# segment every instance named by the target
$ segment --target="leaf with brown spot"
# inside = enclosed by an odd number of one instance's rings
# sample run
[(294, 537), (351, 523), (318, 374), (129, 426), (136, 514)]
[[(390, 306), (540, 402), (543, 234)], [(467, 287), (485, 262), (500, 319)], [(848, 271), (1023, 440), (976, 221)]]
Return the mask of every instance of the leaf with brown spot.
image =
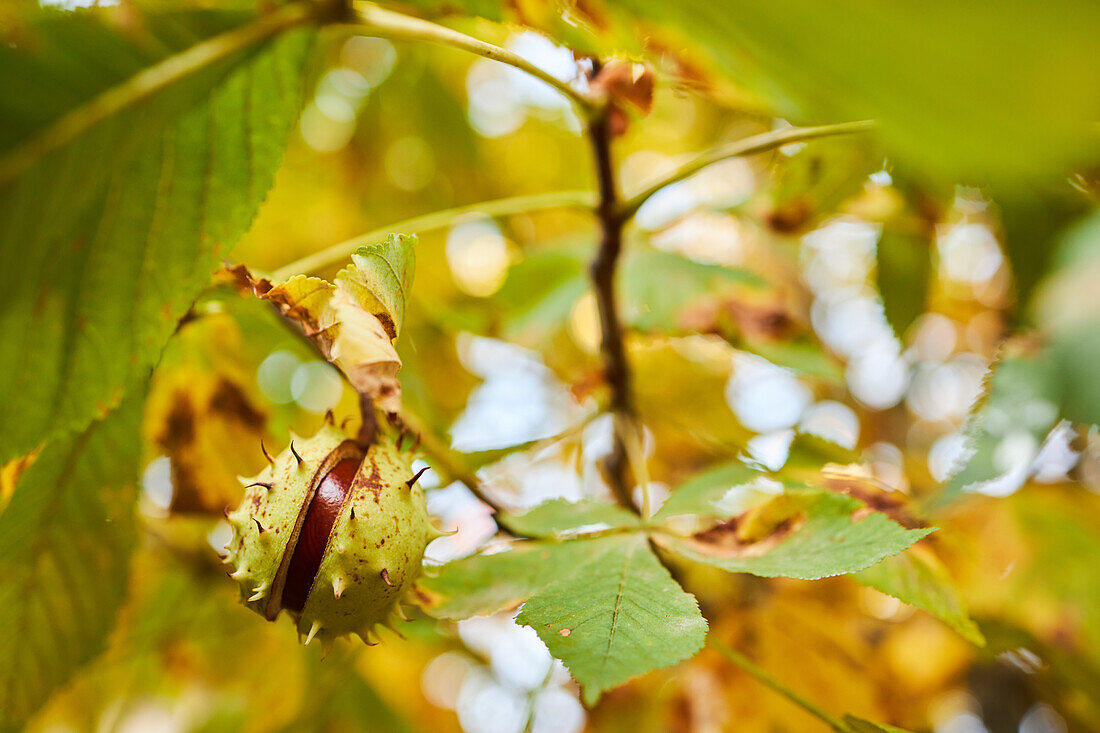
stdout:
[(889, 488), (865, 474), (860, 466), (839, 467), (834, 464), (828, 464), (821, 470), (822, 484), (824, 488), (857, 499), (867, 506), (857, 511), (857, 517), (873, 511), (882, 513), (905, 528), (914, 529), (926, 526), (923, 522), (912, 514), (909, 508), (909, 501), (906, 494)]
[(255, 473), (266, 464), (260, 446), (268, 418), (255, 404), (243, 387), (226, 375), (184, 366), (158, 373), (147, 404), (146, 431), (150, 438), (170, 459), (173, 491), (170, 508), (173, 512), (217, 514), (226, 506), (237, 504), (244, 493), (236, 477)]
[(376, 405), (390, 413), (397, 413), (400, 409), (400, 385), (396, 376), (401, 366), (401, 361), (384, 326), (369, 309), (375, 302), (362, 300), (369, 294), (359, 283), (349, 280), (344, 269), (334, 283), (301, 274), (268, 288), (265, 280), (253, 280), (258, 296), (274, 303), (285, 316), (301, 324), (306, 335), (314, 342), (325, 357), (343, 371), (354, 388), (361, 394), (373, 399)]
[(654, 539), (660, 546), (689, 560), (718, 567), (731, 572), (744, 572), (766, 577), (785, 577), (812, 579), (854, 572), (865, 568), (902, 551), (934, 530), (930, 529), (906, 529), (877, 511), (861, 518), (855, 514), (866, 505), (853, 498), (811, 489), (788, 489), (787, 495), (803, 503), (799, 520), (789, 526), (781, 521), (759, 542), (746, 544), (736, 532), (723, 531), (716, 534), (703, 533), (688, 539), (667, 534), (655, 535)]

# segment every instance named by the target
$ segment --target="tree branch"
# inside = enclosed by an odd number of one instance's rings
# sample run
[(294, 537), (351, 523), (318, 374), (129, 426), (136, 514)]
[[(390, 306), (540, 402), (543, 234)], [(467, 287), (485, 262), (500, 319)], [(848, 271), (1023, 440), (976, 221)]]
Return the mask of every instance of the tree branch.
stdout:
[(421, 233), (448, 226), (461, 217), (473, 213), (480, 213), (490, 216), (504, 216), (562, 207), (592, 208), (597, 200), (592, 191), (573, 190), (498, 199), (475, 203), (438, 211), (397, 222), (326, 248), (283, 266), (270, 275), (272, 280), (278, 282), (284, 281), (295, 275), (314, 272), (335, 264), (345, 259), (360, 246), (376, 243), (392, 232)]
[(611, 150), (612, 135), (607, 114), (603, 114), (590, 121), (588, 132), (596, 164), (599, 198), (595, 211), (601, 230), (600, 246), (590, 268), (601, 325), (601, 351), (605, 380), (611, 392), (609, 407), (613, 417), (614, 431), (612, 451), (603, 463), (608, 481), (619, 503), (633, 511), (637, 510), (631, 498), (626, 476), (627, 453), (623, 438), (624, 423), (633, 424), (633, 407), (630, 388), (630, 370), (625, 351), (622, 328), (615, 300), (615, 273), (622, 247), (622, 235), (625, 219), (621, 216)]
[(622, 203), (618, 213), (624, 221), (631, 219), (645, 202), (663, 188), (689, 177), (714, 163), (733, 157), (740, 157), (770, 151), (788, 144), (826, 137), (861, 132), (875, 127), (875, 121), (865, 120), (813, 127), (796, 127), (750, 136), (710, 150), (685, 163), (661, 179)]
[(561, 93), (576, 105), (584, 118), (589, 118), (601, 110), (600, 100), (576, 89), (511, 51), (479, 40), (449, 28), (418, 18), (382, 9), (369, 3), (356, 0), (352, 5), (352, 12), (358, 22), (353, 26), (357, 31), (395, 39), (425, 41), (456, 48), (515, 67), (537, 78)]

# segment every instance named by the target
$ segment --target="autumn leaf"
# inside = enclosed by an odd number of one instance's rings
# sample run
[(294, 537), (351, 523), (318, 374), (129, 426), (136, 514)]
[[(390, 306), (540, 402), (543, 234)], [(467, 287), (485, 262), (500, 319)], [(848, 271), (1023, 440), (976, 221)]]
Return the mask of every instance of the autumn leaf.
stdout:
[(402, 361), (393, 347), (403, 321), (406, 296), (413, 275), (415, 237), (392, 235), (384, 244), (361, 248), (353, 257), (353, 264), (339, 271), (334, 283), (301, 274), (274, 285), (265, 279), (254, 280), (254, 288), (258, 296), (275, 304), (285, 316), (299, 323), (327, 359), (341, 369), (357, 392), (373, 399), (378, 407), (392, 414), (400, 411), (400, 385), (397, 376)]
[(659, 546), (691, 561), (711, 565), (732, 572), (744, 572), (762, 576), (816, 579), (860, 570), (900, 552), (930, 533), (933, 529), (907, 529), (852, 497), (811, 489), (789, 489), (774, 499), (711, 529), (688, 538), (665, 534), (654, 535)]

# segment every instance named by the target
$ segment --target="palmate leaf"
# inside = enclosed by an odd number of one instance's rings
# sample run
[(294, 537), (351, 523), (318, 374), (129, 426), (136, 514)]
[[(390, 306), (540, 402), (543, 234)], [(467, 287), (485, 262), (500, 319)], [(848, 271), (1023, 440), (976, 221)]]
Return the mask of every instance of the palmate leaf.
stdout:
[(500, 553), (473, 556), (444, 566), (438, 577), (420, 580), (420, 593), (429, 614), (449, 619), (491, 613), (525, 603), (517, 621), (532, 626), (556, 657), (560, 658), (583, 687), (586, 702), (593, 704), (603, 691), (653, 669), (668, 666), (693, 655), (704, 643), (707, 626), (693, 597), (683, 591), (652, 552), (642, 534), (621, 534), (562, 542), (521, 542)]
[(132, 512), (141, 450), (140, 432), (141, 404), (136, 394), (103, 420), (92, 424), (83, 433), (50, 443), (20, 477), (10, 503), (0, 514), (0, 625), (5, 631), (0, 637), (0, 725), (17, 725), (31, 716), (57, 686), (102, 648), (126, 593), (128, 560), (134, 537)]
[(382, 323), (370, 313), (345, 289), (321, 279), (300, 275), (260, 293), (262, 297), (273, 302), (289, 317), (301, 323), (307, 334), (318, 346), (327, 359), (341, 369), (358, 392), (374, 399), (379, 406), (392, 413), (400, 409), (400, 386), (396, 377), (401, 361)]
[[(658, 534), (653, 537), (659, 546), (691, 561), (714, 566), (732, 572), (742, 572), (767, 577), (787, 577), (811, 580), (858, 571), (904, 550), (934, 530), (930, 529), (906, 529), (879, 512), (867, 512), (862, 502), (849, 496), (816, 490), (790, 490), (771, 502), (774, 506), (762, 505), (742, 518), (756, 525), (748, 531), (744, 521), (725, 524), (693, 538), (678, 537), (670, 534)], [(770, 531), (765, 534), (758, 530), (761, 526)]]
[(441, 618), (458, 619), (490, 614), (516, 607), (564, 575), (578, 571), (589, 558), (589, 541), (576, 540), (562, 543), (548, 542), (517, 542), (499, 552), (477, 554), (445, 565), (436, 577), (429, 576), (418, 581), (419, 597), (429, 615)]
[(25, 44), (0, 45), (0, 290), (4, 297), (0, 326), (7, 335), (0, 346), (0, 402), (13, 418), (0, 421), (0, 461), (29, 451), (54, 435), (80, 429), (118, 404), (128, 389), (142, 380), (185, 311), (209, 278), (219, 260), (245, 231), (271, 184), (287, 136), (300, 106), (303, 66), (313, 33), (288, 29), (305, 21), (303, 6), (291, 5), (259, 18), (223, 12), (147, 14), (129, 35), (109, 25), (96, 13), (47, 14), (28, 26)]

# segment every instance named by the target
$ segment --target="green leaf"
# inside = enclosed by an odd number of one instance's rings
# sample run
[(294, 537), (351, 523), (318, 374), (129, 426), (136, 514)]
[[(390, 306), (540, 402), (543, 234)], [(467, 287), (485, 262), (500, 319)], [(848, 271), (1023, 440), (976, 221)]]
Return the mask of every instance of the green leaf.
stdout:
[(701, 47), (729, 77), (777, 105), (780, 113), (801, 123), (871, 118), (880, 121), (881, 136), (893, 154), (915, 168), (949, 178), (1018, 180), (1034, 175), (1065, 172), (1078, 163), (1096, 159), (1095, 124), (1100, 108), (1100, 68), (1094, 61), (1094, 29), (1100, 26), (1100, 6), (1088, 0), (1055, 0), (1051, 3), (954, 2), (946, 0), (869, 3), (858, 0), (824, 3), (813, 0), (747, 0), (735, 3), (715, 3), (708, 0), (621, 0), (614, 5), (675, 29), (679, 46)]
[(0, 627), (6, 631), (0, 635), (0, 725), (14, 725), (27, 720), (62, 682), (102, 649), (126, 594), (129, 555), (134, 541), (133, 506), (141, 449), (140, 430), (141, 402), (132, 398), (105, 419), (90, 425), (84, 433), (51, 442), (18, 479), (11, 501), (0, 515)]
[(421, 579), (417, 587), (428, 614), (449, 619), (489, 614), (525, 603), (517, 620), (533, 627), (555, 656), (562, 660), (584, 688), (585, 699), (590, 705), (605, 690), (647, 671), (673, 664), (694, 654), (703, 644), (707, 626), (693, 597), (683, 591), (648, 547), (646, 537), (640, 534), (620, 534), (556, 543), (537, 541), (515, 543), (506, 551), (469, 557), (444, 566), (437, 577)]
[[(624, 322), (641, 331), (681, 332), (685, 330), (679, 321), (680, 314), (695, 300), (706, 299), (738, 286), (761, 287), (765, 282), (758, 276), (745, 270), (696, 262), (679, 254), (648, 250), (631, 250), (623, 257), (621, 280)], [(576, 302), (590, 288), (584, 258), (586, 251), (579, 248), (573, 250), (544, 252), (527, 257), (511, 267), (502, 288), (494, 297), (496, 305), (506, 313), (505, 334), (524, 343), (536, 345), (565, 325)]]
[(860, 191), (867, 182), (869, 176), (883, 166), (883, 156), (875, 151), (865, 138), (826, 138), (812, 143), (790, 157), (782, 156), (772, 183), (763, 194), (767, 200), (765, 220), (771, 229), (781, 234), (796, 234), (807, 230), (826, 216), (833, 215), (843, 202)]
[(659, 545), (692, 561), (710, 565), (732, 572), (743, 572), (766, 577), (787, 577), (811, 580), (858, 571), (902, 551), (934, 530), (930, 529), (907, 530), (877, 511), (862, 517), (853, 514), (864, 507), (863, 503), (849, 496), (815, 491), (789, 491), (786, 496), (802, 501), (802, 510), (794, 517), (777, 525), (774, 533), (755, 542), (743, 543), (738, 537), (737, 528), (724, 526), (690, 539), (661, 534), (654, 537)]
[(1058, 246), (1052, 257), (1052, 271), (1038, 292), (1033, 304), (1034, 317), (1048, 335), (1049, 356), (1057, 370), (1057, 379), (1061, 386), (1063, 416), (1074, 421), (1089, 424), (1100, 424), (1100, 382), (1095, 378), (1094, 367), (1100, 360), (1100, 319), (1096, 315), (1100, 306), (1100, 291), (1095, 287), (1100, 272), (1100, 212), (1094, 212), (1063, 233)]
[(732, 344), (736, 347), (763, 357), (775, 365), (787, 368), (807, 377), (815, 378), (842, 385), (844, 378), (844, 373), (840, 362), (834, 357), (828, 354), (818, 341), (807, 339), (801, 340), (775, 340), (755, 339), (750, 342)]
[(624, 259), (620, 286), (625, 306), (623, 316), (626, 323), (641, 331), (675, 332), (684, 330), (678, 320), (682, 311), (695, 300), (710, 298), (733, 285), (763, 286), (764, 281), (748, 271), (710, 264), (699, 263), (677, 254), (658, 251), (630, 252)]
[(580, 253), (552, 251), (537, 253), (524, 258), (511, 267), (501, 288), (493, 297), (494, 306), (505, 315), (504, 333), (508, 338), (527, 345), (538, 346), (566, 324), (576, 301), (590, 288)]
[(939, 507), (957, 498), (964, 493), (990, 487), (993, 481), (1017, 478), (1013, 488), (1026, 479), (1030, 472), (1030, 464), (1043, 440), (1058, 420), (1065, 387), (1058, 369), (1058, 363), (1047, 353), (1014, 353), (1016, 346), (1006, 346), (1006, 355), (995, 365), (989, 378), (987, 394), (980, 409), (972, 415), (965, 430), (969, 456), (965, 464), (947, 483), (940, 494), (929, 501), (929, 508)]
[(754, 481), (762, 478), (762, 474), (738, 462), (731, 462), (718, 466), (696, 475), (672, 491), (669, 497), (650, 521), (657, 523), (675, 516), (691, 514), (721, 519), (727, 518), (738, 512), (736, 508), (732, 511), (722, 505), (722, 499), (740, 486), (749, 491)]
[(353, 284), (364, 291), (356, 298), (380, 320), (392, 339), (396, 339), (402, 328), (406, 303), (415, 271), (415, 258), (416, 236), (391, 234), (385, 242), (361, 247), (352, 256), (354, 266), (343, 269), (338, 277), (343, 277), (349, 286)]
[(426, 613), (439, 618), (461, 619), (479, 615), (487, 615), (517, 606), (558, 579), (579, 570), (589, 559), (590, 539), (561, 542), (517, 542), (500, 552), (476, 554), (444, 565), (436, 577), (426, 576), (417, 582)]
[(1100, 319), (1093, 316), (1090, 320), (1086, 320), (1056, 333), (1050, 343), (1051, 357), (1057, 365), (1059, 379), (1063, 393), (1062, 416), (1072, 421), (1087, 424), (1100, 424), (1100, 381), (1097, 377), (1097, 366), (1100, 362)]
[[(1021, 607), (1030, 610), (1038, 605), (1044, 608), (1059, 608), (1058, 613), (1073, 619), (1080, 641), (1079, 649), (1090, 655), (1095, 663), (1100, 662), (1100, 583), (1095, 572), (1095, 558), (1100, 557), (1100, 517), (1094, 497), (1082, 497), (1078, 486), (1068, 485), (1065, 492), (1037, 491), (1020, 491), (1011, 498), (1010, 508), (1013, 518), (1014, 529), (1018, 527), (1026, 547), (1026, 558), (1011, 578), (1004, 578), (1010, 599), (1015, 594), (1026, 595), (1027, 601)], [(1021, 619), (1024, 612), (1013, 610), (1012, 614)]]
[(928, 239), (918, 234), (900, 230), (887, 224), (881, 234), (876, 248), (877, 258), (876, 273), (878, 289), (882, 299), (886, 318), (899, 338), (903, 337), (907, 329), (926, 308), (929, 281), (931, 273), (930, 246)]
[(999, 211), (1003, 233), (1003, 250), (1011, 266), (1018, 305), (1023, 306), (1027, 304), (1035, 287), (1049, 269), (1059, 237), (1070, 223), (1087, 212), (1090, 204), (1088, 197), (1071, 187), (1063, 177), (1051, 183), (1031, 181), (1008, 188), (993, 188), (990, 193)]
[(555, 499), (543, 503), (521, 514), (504, 514), (497, 517), (498, 521), (513, 532), (523, 536), (539, 538), (555, 538), (570, 535), (589, 533), (609, 528), (636, 527), (640, 525), (638, 516), (617, 505), (589, 500), (575, 502)]
[(0, 422), (0, 461), (28, 452), (52, 436), (82, 428), (117, 405), (126, 391), (143, 379), (176, 326), (217, 265), (249, 225), (271, 182), (300, 103), (303, 64), (312, 34), (303, 30), (278, 34), (302, 18), (301, 6), (286, 7), (235, 29), (244, 16), (238, 13), (163, 14), (143, 16), (133, 39), (104, 24), (95, 13), (48, 14), (31, 26), (27, 45), (0, 44), (0, 96), (0, 243), (0, 289), (5, 300), (0, 326), (7, 335), (0, 347), (0, 402), (19, 419)]
[(970, 642), (979, 646), (985, 646), (985, 640), (979, 628), (968, 615), (964, 604), (945, 569), (935, 556), (919, 547), (915, 547), (856, 573), (853, 577), (861, 583), (923, 610), (939, 618)]
[(672, 665), (695, 654), (705, 642), (707, 626), (694, 598), (682, 590), (649, 548), (644, 535), (620, 535), (585, 541), (591, 560), (576, 573), (565, 575), (526, 602), (516, 621), (533, 627), (555, 657), (560, 658), (583, 688), (585, 702), (592, 706), (604, 691), (651, 670)]

